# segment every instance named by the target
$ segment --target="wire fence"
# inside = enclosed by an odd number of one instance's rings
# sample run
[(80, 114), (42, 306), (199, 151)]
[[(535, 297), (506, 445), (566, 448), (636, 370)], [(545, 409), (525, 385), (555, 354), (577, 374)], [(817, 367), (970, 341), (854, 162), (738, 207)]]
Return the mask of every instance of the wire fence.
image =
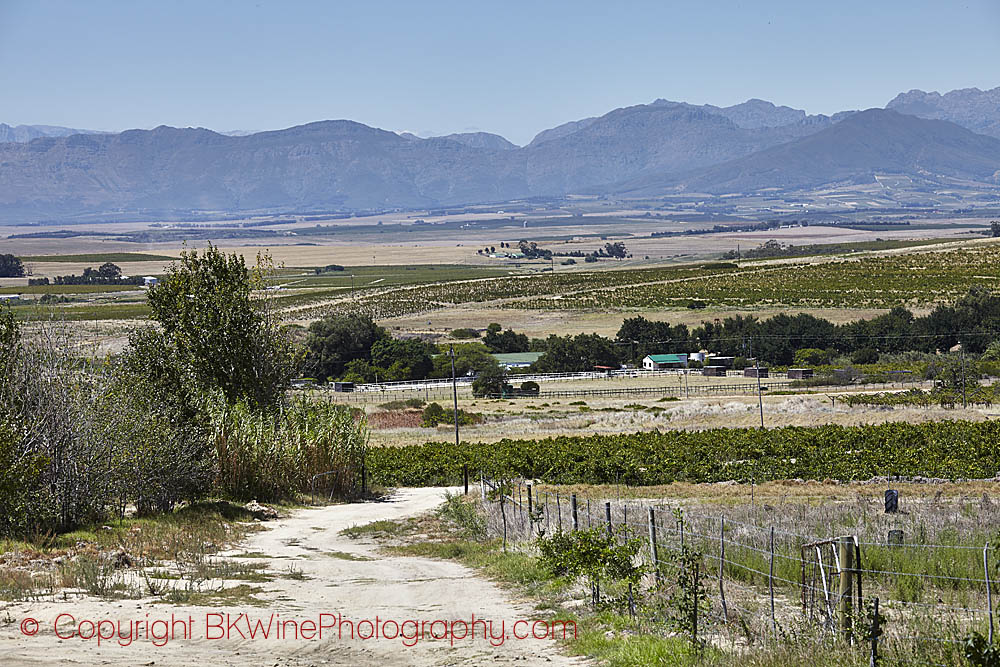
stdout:
[[(811, 637), (820, 642), (836, 638), (870, 655), (870, 663), (935, 665), (967, 664), (963, 653), (966, 637), (979, 632), (990, 646), (994, 640), (996, 571), (997, 551), (988, 545), (874, 542), (859, 540), (856, 535), (812, 536), (730, 518), (683, 510), (676, 501), (600, 499), (537, 489), (524, 479), (501, 483), (481, 477), (479, 491), (487, 510), (489, 532), (515, 544), (530, 545), (536, 537), (577, 530), (602, 528), (619, 541), (640, 539), (644, 543), (638, 557), (644, 563), (649, 592), (655, 590), (662, 576), (676, 569), (678, 553), (696, 554), (706, 599), (698, 626), (701, 636), (711, 641), (744, 645), (770, 641), (794, 631), (797, 637)], [(641, 620), (656, 622), (656, 604), (639, 605)], [(629, 588), (629, 610), (634, 609)]]

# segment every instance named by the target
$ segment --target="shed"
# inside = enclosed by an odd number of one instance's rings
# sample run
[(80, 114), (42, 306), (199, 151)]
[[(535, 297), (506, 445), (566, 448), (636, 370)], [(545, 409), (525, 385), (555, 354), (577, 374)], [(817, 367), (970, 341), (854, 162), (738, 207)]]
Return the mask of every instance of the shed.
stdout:
[(705, 360), (706, 364), (730, 368), (734, 365), (735, 357), (727, 356), (722, 356), (708, 355)]
[(744, 377), (755, 377), (764, 378), (769, 377), (769, 369), (766, 367), (751, 367), (753, 366), (744, 368)]
[(144, 286), (149, 287), (154, 286), (158, 284), (158, 279), (153, 276), (143, 276), (143, 282)]
[(354, 382), (333, 382), (333, 390), (336, 392), (354, 392)]
[(659, 370), (665, 368), (678, 368), (687, 367), (688, 356), (685, 352), (680, 354), (665, 354), (647, 355), (642, 362), (644, 370)]
[(789, 379), (805, 379), (812, 378), (814, 374), (814, 370), (810, 368), (789, 368), (787, 375)]
[(720, 377), (726, 377), (727, 373), (727, 370), (725, 366), (718, 365), (704, 366), (701, 373), (705, 376)]

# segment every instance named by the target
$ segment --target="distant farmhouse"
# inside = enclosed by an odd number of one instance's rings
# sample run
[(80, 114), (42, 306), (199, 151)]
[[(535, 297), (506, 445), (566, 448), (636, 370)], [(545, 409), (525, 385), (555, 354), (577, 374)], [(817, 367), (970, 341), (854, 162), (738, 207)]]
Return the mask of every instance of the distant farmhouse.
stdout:
[(685, 368), (688, 364), (688, 356), (685, 352), (680, 354), (663, 354), (647, 355), (642, 361), (642, 365), (645, 370), (660, 370), (670, 368)]

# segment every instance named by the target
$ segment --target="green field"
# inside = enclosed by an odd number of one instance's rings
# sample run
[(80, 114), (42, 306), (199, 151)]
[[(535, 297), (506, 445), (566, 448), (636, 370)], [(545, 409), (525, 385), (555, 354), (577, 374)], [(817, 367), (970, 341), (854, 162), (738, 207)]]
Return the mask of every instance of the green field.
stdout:
[(144, 303), (113, 303), (86, 305), (54, 306), (32, 305), (18, 305), (11, 308), (17, 318), (24, 321), (40, 321), (44, 320), (71, 321), (124, 320), (145, 319), (149, 317), (150, 311), (149, 306)]
[(101, 264), (107, 262), (117, 263), (159, 261), (172, 261), (178, 259), (172, 256), (138, 253), (100, 253), (96, 254), (76, 254), (21, 256), (20, 259), (24, 262), (92, 263)]

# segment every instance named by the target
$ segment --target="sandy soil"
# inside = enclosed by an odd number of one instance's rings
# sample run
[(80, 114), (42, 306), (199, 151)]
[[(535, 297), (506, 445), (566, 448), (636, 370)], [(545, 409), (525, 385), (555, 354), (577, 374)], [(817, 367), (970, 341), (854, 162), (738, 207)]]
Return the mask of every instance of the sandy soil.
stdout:
[[(260, 607), (224, 608), (169, 606), (149, 599), (108, 602), (90, 598), (10, 604), (0, 610), (0, 664), (7, 665), (275, 665), (474, 665), (520, 661), (566, 665), (583, 663), (560, 655), (553, 641), (509, 639), (498, 648), (483, 640), (481, 627), (476, 640), (422, 640), (407, 648), (400, 639), (338, 639), (334, 628), (322, 639), (267, 638), (207, 638), (221, 633), (207, 628), (206, 613), (247, 614), (252, 622), (266, 621), (275, 613), (283, 620), (318, 621), (321, 614), (339, 614), (356, 622), (368, 619), (419, 621), (493, 619), (495, 635), (502, 620), (509, 635), (516, 620), (533, 617), (530, 607), (514, 602), (494, 585), (455, 562), (380, 554), (374, 543), (341, 536), (339, 530), (381, 519), (394, 519), (423, 513), (441, 504), (444, 489), (432, 489), (403, 489), (386, 502), (342, 505), (297, 511), (290, 517), (273, 522), (230, 555), (259, 552), (267, 555), (274, 570), (295, 566), (307, 576), (304, 580), (280, 578), (264, 585), (266, 604)], [(125, 647), (109, 642), (55, 637), (53, 623), (59, 613), (71, 613), (77, 619), (105, 619), (121, 622), (193, 617), (191, 639), (176, 638), (160, 648), (143, 638)], [(41, 627), (36, 636), (24, 637), (19, 628), (27, 616), (36, 619)], [(61, 635), (70, 633), (60, 624)]]

